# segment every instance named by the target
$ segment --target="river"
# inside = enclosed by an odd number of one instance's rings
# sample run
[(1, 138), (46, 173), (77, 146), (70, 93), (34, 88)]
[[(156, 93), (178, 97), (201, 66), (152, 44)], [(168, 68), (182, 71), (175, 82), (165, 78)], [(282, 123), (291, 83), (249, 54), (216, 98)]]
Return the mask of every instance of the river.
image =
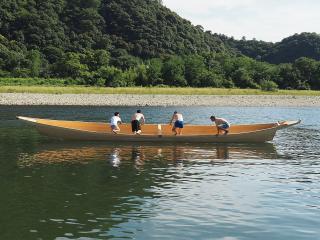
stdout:
[(39, 135), (33, 127), (17, 120), (17, 115), (45, 118), (93, 121), (107, 121), (115, 111), (119, 111), (123, 120), (128, 122), (132, 113), (137, 109), (132, 107), (94, 107), (0, 106), (0, 239), (199, 239), (222, 239), (226, 240), (255, 239), (320, 239), (320, 121), (320, 108), (216, 107), (142, 107), (148, 123), (159, 123), (168, 122), (172, 113), (176, 109), (184, 114), (186, 123), (199, 124), (210, 124), (209, 116), (213, 114), (229, 119), (231, 124), (244, 123), (272, 122), (280, 120), (302, 120), (301, 124), (278, 132), (273, 142), (261, 144), (147, 144), (81, 142), (69, 142), (55, 140)]

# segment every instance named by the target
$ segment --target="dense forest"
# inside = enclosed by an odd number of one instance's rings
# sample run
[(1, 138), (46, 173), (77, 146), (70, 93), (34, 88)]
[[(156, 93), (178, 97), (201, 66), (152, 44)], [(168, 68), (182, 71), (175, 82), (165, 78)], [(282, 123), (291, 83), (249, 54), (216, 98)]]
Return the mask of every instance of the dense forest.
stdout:
[(117, 87), (126, 86), (171, 86), (260, 88), (270, 90), (278, 88), (289, 89), (320, 89), (320, 36), (315, 33), (302, 33), (289, 37), (278, 43), (271, 43), (260, 41), (243, 39), (239, 40), (206, 31), (200, 26), (194, 26), (189, 22), (163, 6), (160, 0), (1, 0), (0, 5), (0, 84), (19, 84), (21, 79), (28, 79), (23, 84), (76, 84)]
[(316, 33), (303, 33), (297, 34), (284, 39), (281, 42), (275, 43), (253, 40), (247, 40), (244, 38), (240, 40), (235, 40), (224, 35), (220, 35), (220, 37), (226, 45), (230, 46), (236, 49), (241, 53), (257, 60), (264, 61), (275, 64), (286, 63), (292, 63), (297, 59), (301, 57), (307, 57), (319, 61), (320, 59), (320, 35)]

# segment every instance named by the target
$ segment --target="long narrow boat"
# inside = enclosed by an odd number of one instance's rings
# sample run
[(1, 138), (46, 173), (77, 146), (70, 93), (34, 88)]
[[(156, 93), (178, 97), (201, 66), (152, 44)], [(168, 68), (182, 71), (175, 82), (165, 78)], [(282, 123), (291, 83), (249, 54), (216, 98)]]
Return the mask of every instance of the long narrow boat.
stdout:
[(18, 116), (17, 118), (32, 124), (36, 126), (37, 130), (42, 134), (55, 138), (67, 140), (96, 141), (100, 141), (117, 142), (121, 141), (132, 142), (178, 142), (217, 143), (221, 142), (226, 143), (254, 143), (272, 141), (277, 130), (292, 126), (300, 123), (300, 120), (296, 121), (285, 121), (273, 123), (242, 125), (232, 125), (227, 135), (221, 135), (217, 136), (217, 128), (211, 125), (185, 125), (183, 131), (183, 135), (176, 136), (172, 134), (171, 126), (167, 124), (146, 124), (142, 126), (142, 135), (133, 135), (131, 132), (131, 124), (123, 124), (120, 126), (121, 132), (117, 134), (111, 133), (109, 124), (100, 122), (90, 122), (68, 121), (44, 119)]

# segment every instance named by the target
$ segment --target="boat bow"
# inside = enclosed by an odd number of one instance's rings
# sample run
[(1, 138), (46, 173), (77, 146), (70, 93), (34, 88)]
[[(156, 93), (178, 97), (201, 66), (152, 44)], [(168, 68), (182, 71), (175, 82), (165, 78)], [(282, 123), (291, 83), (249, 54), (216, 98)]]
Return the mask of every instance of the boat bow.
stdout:
[(27, 121), (25, 122), (37, 123), (37, 119), (36, 118), (26, 117), (20, 116), (15, 117), (20, 120)]
[(302, 122), (300, 121), (302, 120), (297, 120), (293, 121), (284, 121), (278, 122), (278, 129), (282, 129), (292, 126), (296, 125)]

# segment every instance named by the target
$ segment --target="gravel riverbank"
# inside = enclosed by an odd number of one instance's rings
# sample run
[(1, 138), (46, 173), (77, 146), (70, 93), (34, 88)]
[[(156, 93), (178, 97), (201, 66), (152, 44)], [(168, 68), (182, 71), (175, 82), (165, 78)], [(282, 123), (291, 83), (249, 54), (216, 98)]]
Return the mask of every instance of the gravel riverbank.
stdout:
[(115, 94), (110, 95), (104, 94), (41, 94), (19, 93), (0, 93), (0, 105), (56, 105), (109, 106), (234, 106), (245, 107), (250, 106), (255, 107), (259, 106), (274, 107), (320, 107), (320, 96), (301, 96), (279, 95), (225, 95), (221, 96), (217, 95), (137, 95)]

